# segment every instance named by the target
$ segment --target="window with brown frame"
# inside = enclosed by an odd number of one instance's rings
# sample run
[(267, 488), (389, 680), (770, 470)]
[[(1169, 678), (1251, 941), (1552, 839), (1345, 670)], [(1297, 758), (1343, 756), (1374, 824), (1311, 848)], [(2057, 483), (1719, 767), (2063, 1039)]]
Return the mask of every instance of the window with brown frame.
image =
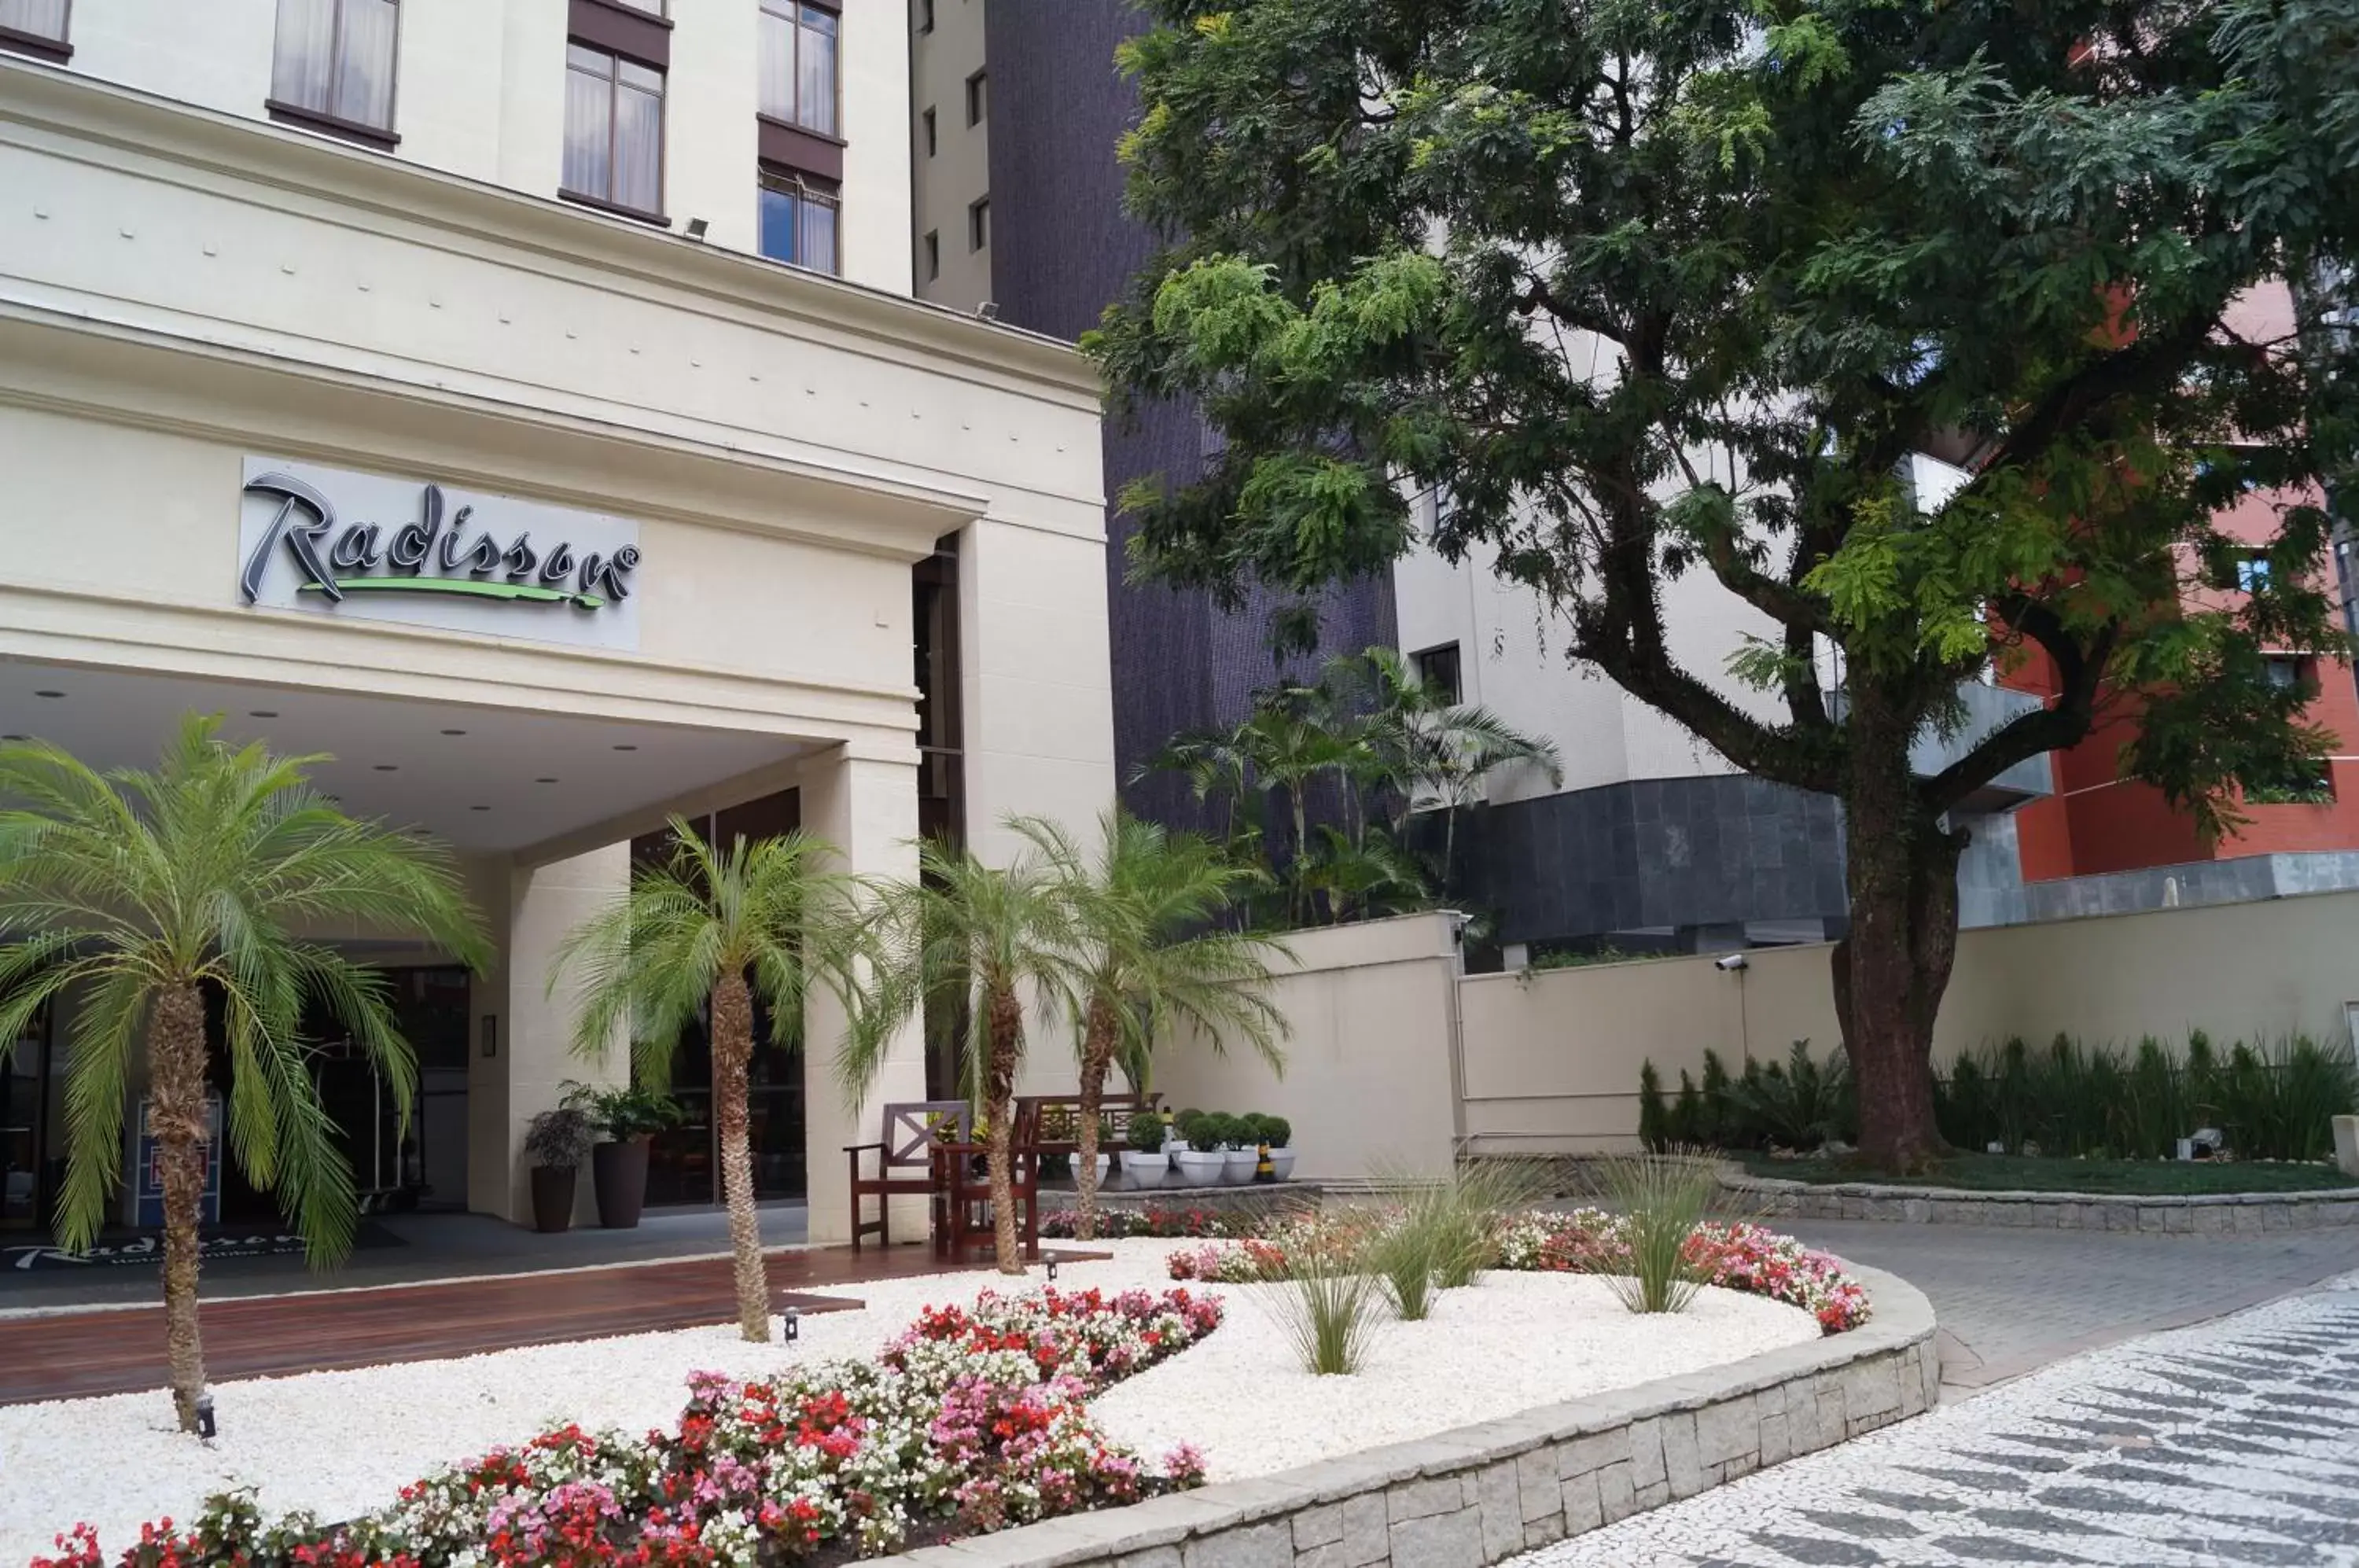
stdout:
[(987, 196), (969, 204), (969, 232), (971, 251), (981, 251), (989, 242), (989, 200)]
[(72, 53), (68, 42), (71, 0), (0, 0), (0, 47), (59, 63), (67, 61)]
[(389, 138), (393, 125), (398, 14), (397, 0), (277, 0), (271, 94), (267, 106), (275, 118), (315, 124), (325, 129), (364, 133), (364, 139)]
[(840, 188), (814, 176), (782, 168), (765, 166), (759, 174), (760, 253), (770, 259), (832, 275), (840, 273)]
[(983, 122), (987, 113), (987, 71), (979, 70), (965, 80), (965, 120), (967, 125), (973, 126)]
[(565, 138), (561, 194), (650, 218), (661, 215), (665, 75), (656, 68), (573, 41), (568, 45)]
[(758, 60), (759, 111), (764, 115), (831, 137), (839, 134), (838, 16), (832, 9), (800, 0), (761, 0)]

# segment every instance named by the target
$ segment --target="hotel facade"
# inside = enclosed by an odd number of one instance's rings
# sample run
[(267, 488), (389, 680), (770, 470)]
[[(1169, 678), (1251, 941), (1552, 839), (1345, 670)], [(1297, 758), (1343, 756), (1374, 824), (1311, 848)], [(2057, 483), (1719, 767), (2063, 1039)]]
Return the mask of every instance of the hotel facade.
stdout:
[[(625, 1052), (595, 1064), (571, 1053), (571, 996), (549, 982), (559, 939), (625, 885), (633, 856), (675, 811), (727, 834), (799, 825), (830, 840), (854, 872), (910, 875), (921, 830), (1001, 854), (1008, 812), (1091, 821), (1114, 794), (1097, 379), (1065, 345), (911, 299), (908, 31), (900, 6), (864, 0), (0, 0), (0, 732), (54, 740), (99, 766), (147, 763), (183, 713), (221, 713), (228, 735), (331, 757), (315, 775), (353, 812), (416, 826), (455, 847), (499, 953), (477, 976), (388, 932), (329, 932), (390, 973), (425, 1081), (406, 1132), (363, 1065), (322, 1042), (320, 1073), (364, 1189), (382, 1201), (527, 1217), (524, 1127), (572, 1081), (622, 1077)], [(830, 1073), (841, 1020), (815, 1006), (801, 1058), (766, 1052), (755, 1092), (757, 1181), (765, 1196), (808, 1198), (814, 1241), (845, 1225), (841, 1145), (871, 1136), (881, 1102), (922, 1098), (939, 1073), (912, 1028), (861, 1113), (846, 1105)], [(0, 1078), (0, 1227), (38, 1230), (61, 1176), (71, 1007), (18, 1043)], [(654, 1200), (712, 1201), (714, 1168), (699, 1041), (679, 1069), (692, 1121), (658, 1149)], [(229, 1170), (217, 1203), (225, 1224), (270, 1214)], [(122, 1218), (136, 1220), (142, 1162), (130, 1147)]]

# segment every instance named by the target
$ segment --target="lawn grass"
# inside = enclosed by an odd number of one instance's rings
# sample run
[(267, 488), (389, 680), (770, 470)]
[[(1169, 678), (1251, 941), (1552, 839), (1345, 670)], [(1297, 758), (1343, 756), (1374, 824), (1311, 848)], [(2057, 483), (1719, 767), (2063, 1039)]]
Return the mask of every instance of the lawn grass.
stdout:
[(2327, 1164), (2267, 1161), (2228, 1162), (2095, 1160), (1958, 1154), (1922, 1175), (1890, 1177), (1850, 1159), (1774, 1160), (1763, 1155), (1744, 1155), (1745, 1169), (1756, 1176), (1799, 1181), (1816, 1185), (1857, 1181), (1980, 1191), (2034, 1191), (2155, 1196), (2295, 1192), (2359, 1186), (2359, 1181)]

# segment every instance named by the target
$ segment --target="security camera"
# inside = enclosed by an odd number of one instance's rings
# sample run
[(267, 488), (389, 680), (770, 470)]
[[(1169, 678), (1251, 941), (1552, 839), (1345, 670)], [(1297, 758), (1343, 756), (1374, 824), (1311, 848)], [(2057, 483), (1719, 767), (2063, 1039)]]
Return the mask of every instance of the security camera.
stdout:
[(1744, 953), (1738, 952), (1725, 954), (1714, 960), (1716, 968), (1724, 972), (1742, 972), (1749, 967), (1749, 960)]

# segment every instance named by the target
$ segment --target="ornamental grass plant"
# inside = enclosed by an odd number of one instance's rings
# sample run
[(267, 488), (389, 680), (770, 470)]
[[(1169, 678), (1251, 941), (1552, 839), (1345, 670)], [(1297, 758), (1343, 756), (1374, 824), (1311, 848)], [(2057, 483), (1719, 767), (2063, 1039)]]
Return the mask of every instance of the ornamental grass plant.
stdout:
[(1306, 1370), (1317, 1376), (1350, 1375), (1361, 1369), (1384, 1303), (1384, 1292), (1377, 1277), (1369, 1271), (1365, 1247), (1335, 1245), (1314, 1225), (1306, 1226), (1299, 1242), (1287, 1250), (1288, 1269), (1282, 1282), (1266, 1303)]
[(1650, 1152), (1610, 1158), (1600, 1166), (1603, 1189), (1622, 1217), (1622, 1240), (1626, 1248), (1628, 1272), (1606, 1275), (1608, 1285), (1627, 1310), (1636, 1314), (1684, 1312), (1706, 1281), (1690, 1256), (1690, 1242), (1702, 1222), (1719, 1182), (1712, 1160), (1682, 1152)]
[(1486, 1160), (1461, 1165), (1442, 1185), (1432, 1221), (1435, 1230), (1434, 1279), (1442, 1290), (1471, 1286), (1497, 1260), (1499, 1231), (1509, 1216), (1529, 1209), (1548, 1196), (1549, 1182), (1547, 1168), (1530, 1161), (1515, 1160)]

